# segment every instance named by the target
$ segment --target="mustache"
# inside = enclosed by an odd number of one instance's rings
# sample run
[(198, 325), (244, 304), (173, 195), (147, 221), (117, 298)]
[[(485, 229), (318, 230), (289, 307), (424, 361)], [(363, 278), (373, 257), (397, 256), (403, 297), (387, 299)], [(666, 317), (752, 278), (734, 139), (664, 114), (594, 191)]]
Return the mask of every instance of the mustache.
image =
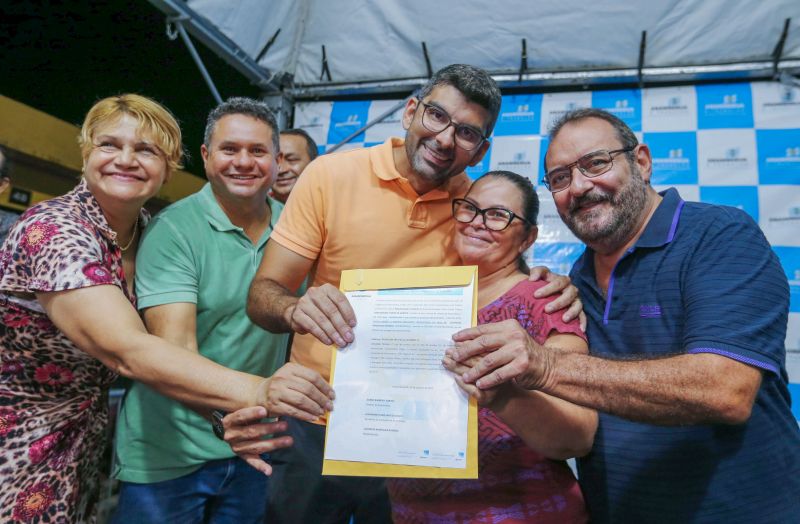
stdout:
[(438, 143), (433, 136), (423, 141), (422, 144), (430, 150), (437, 154), (451, 158), (453, 157), (451, 153), (455, 150), (455, 146), (446, 149), (439, 147)]
[(568, 211), (572, 214), (582, 207), (593, 204), (604, 202), (611, 202), (612, 200), (611, 196), (600, 192), (591, 192), (576, 198), (570, 203)]

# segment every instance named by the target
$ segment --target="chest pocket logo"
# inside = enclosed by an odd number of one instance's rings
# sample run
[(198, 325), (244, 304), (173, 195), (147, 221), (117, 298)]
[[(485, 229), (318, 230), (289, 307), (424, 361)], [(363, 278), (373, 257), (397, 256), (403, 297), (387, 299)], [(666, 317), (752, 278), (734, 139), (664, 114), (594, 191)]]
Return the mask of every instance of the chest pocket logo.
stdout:
[(639, 313), (640, 317), (645, 318), (661, 318), (662, 314), (661, 306), (656, 304), (642, 304), (639, 309)]

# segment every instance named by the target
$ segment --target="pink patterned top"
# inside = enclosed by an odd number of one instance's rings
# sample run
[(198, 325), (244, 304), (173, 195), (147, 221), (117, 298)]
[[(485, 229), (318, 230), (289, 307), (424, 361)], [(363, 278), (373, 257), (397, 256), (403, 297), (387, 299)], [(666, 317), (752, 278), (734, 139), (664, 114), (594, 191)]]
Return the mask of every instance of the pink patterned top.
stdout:
[[(97, 202), (83, 181), (69, 193), (34, 206), (21, 216), (0, 250), (0, 484), (0, 522), (94, 522), (94, 506), (98, 498), (98, 471), (108, 432), (107, 391), (116, 377), (115, 373), (71, 343), (52, 323), (35, 297), (35, 293), (68, 290), (104, 284), (118, 286), (135, 306), (135, 297), (129, 296), (116, 235), (110, 228)], [(140, 221), (146, 221), (147, 215), (141, 214)]]
[[(387, 479), (392, 503), (394, 523), (399, 524), (529, 523), (579, 523), (588, 521), (583, 498), (576, 479), (565, 462), (547, 459), (526, 446), (522, 440), (489, 409), (481, 408), (479, 412), (478, 446), (479, 478), (474, 480), (420, 479)], [(478, 323), (485, 324), (516, 318), (536, 342), (542, 343), (553, 333), (571, 333), (586, 339), (577, 322), (563, 324), (559, 314), (546, 314), (543, 309), (549, 299), (535, 299), (532, 293), (545, 283), (524, 281), (519, 283), (501, 297), (478, 311)]]

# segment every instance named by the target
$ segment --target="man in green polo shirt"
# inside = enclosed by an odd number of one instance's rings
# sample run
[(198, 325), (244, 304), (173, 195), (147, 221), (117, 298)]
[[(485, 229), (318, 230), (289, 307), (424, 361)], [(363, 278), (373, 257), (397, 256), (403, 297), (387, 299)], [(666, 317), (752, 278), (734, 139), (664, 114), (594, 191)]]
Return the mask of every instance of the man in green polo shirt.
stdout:
[[(149, 331), (231, 368), (268, 377), (284, 364), (288, 335), (274, 335), (254, 325), (246, 315), (245, 307), (249, 285), (261, 261), (263, 250), (283, 205), (267, 196), (280, 160), (277, 123), (267, 105), (251, 99), (233, 98), (215, 108), (209, 116), (201, 152), (209, 182), (199, 192), (172, 205), (157, 216), (147, 228), (137, 255), (136, 287), (139, 304)], [(268, 478), (235, 456), (229, 445), (215, 436), (208, 421), (190, 408), (159, 394), (141, 383), (135, 383), (128, 393), (118, 422), (116, 449), (118, 464), (114, 475), (123, 482), (115, 522), (262, 522), (267, 500)]]

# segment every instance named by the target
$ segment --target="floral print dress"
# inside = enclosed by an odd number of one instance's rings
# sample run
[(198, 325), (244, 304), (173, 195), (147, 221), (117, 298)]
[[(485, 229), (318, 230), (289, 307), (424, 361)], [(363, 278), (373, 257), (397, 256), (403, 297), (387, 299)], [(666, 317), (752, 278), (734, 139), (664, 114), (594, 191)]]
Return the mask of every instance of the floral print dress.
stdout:
[[(427, 479), (387, 479), (392, 504), (394, 524), (516, 524), (526, 523), (549, 524), (569, 524), (584, 523), (588, 521), (583, 497), (576, 479), (565, 462), (547, 459), (532, 449), (489, 409), (480, 408), (478, 419), (478, 448), (479, 478), (475, 480)], [(487, 324), (515, 318), (532, 338), (541, 344), (553, 333), (569, 333), (585, 339), (577, 320), (565, 324), (561, 319), (561, 311), (553, 314), (544, 312), (544, 306), (555, 297), (544, 299), (533, 298), (535, 291), (547, 283), (523, 280), (498, 299), (478, 311), (478, 324)]]
[[(115, 233), (110, 228), (97, 202), (82, 181), (72, 192), (31, 207), (13, 227), (0, 252), (0, 485), (0, 522), (53, 523), (93, 522), (99, 490), (98, 473), (107, 434), (108, 412), (107, 393), (117, 374), (72, 344), (52, 323), (35, 297), (35, 293), (70, 290), (97, 285), (113, 285), (119, 287), (135, 307), (135, 297), (129, 295)], [(143, 211), (139, 223), (147, 219)]]

